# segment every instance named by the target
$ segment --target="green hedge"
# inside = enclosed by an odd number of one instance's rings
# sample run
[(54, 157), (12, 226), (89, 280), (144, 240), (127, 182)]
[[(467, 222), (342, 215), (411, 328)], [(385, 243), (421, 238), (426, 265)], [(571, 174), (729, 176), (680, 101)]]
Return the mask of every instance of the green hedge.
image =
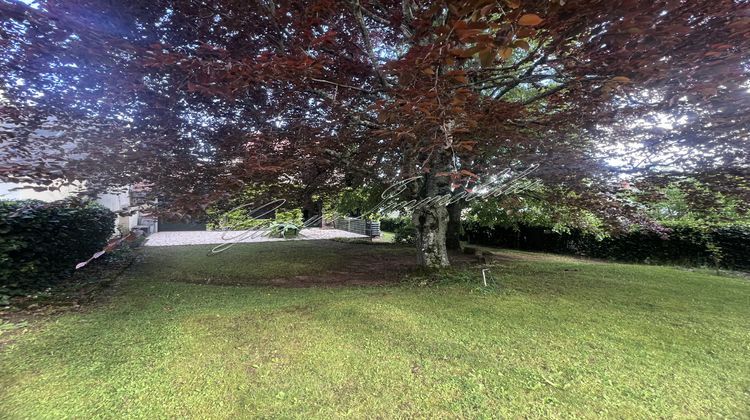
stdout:
[(115, 213), (97, 204), (66, 200), (49, 203), (33, 200), (27, 201), (0, 201), (0, 295), (10, 295), (26, 293), (45, 288), (68, 278), (73, 272), (77, 263), (87, 260), (96, 252), (102, 249), (114, 232)]
[(567, 233), (559, 233), (543, 227), (521, 225), (515, 228), (498, 226), (486, 227), (474, 222), (464, 222), (465, 239), (474, 244), (499, 246), (507, 248), (579, 255), (614, 260), (633, 262), (720, 266), (727, 268), (745, 270), (750, 269), (750, 226), (743, 224), (723, 225), (710, 227), (686, 223), (665, 224), (666, 231), (662, 234), (648, 231), (635, 231), (599, 240), (593, 236), (573, 230)]
[(395, 233), (394, 240), (396, 243), (409, 244), (414, 244), (416, 239), (416, 230), (410, 218), (406, 217), (400, 217), (396, 218), (380, 218), (380, 230), (382, 231)]
[(401, 225), (407, 221), (407, 219), (403, 217), (396, 218), (390, 217), (380, 218), (380, 227), (381, 231), (393, 232)]

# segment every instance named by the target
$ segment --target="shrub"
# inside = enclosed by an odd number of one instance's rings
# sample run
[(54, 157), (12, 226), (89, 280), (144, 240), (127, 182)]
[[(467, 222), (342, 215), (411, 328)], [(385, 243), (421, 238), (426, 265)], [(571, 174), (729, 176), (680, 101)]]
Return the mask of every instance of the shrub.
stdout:
[(710, 235), (712, 243), (722, 251), (721, 265), (728, 267), (732, 267), (746, 270), (750, 269), (750, 225), (744, 224), (731, 224), (717, 227), (711, 230)]
[(623, 261), (649, 263), (669, 263), (685, 265), (702, 265), (719, 266), (735, 269), (750, 269), (750, 227), (746, 224), (738, 224), (709, 226), (687, 222), (665, 223), (668, 232), (664, 235), (648, 231), (634, 231), (601, 239), (577, 230), (572, 230), (566, 233), (556, 232), (549, 228), (534, 226), (520, 225), (516, 228), (496, 226), (488, 228), (482, 226), (475, 222), (464, 222), (465, 239), (471, 243), (534, 251), (573, 254), (591, 257)]
[(412, 223), (399, 225), (394, 233), (394, 242), (398, 243), (407, 244), (413, 245), (416, 240), (416, 229)]
[(400, 222), (402, 218), (385, 217), (380, 219), (380, 227), (382, 231), (393, 232), (394, 232), (398, 223), (400, 223)]
[(242, 230), (253, 229), (263, 227), (267, 227), (274, 220), (271, 218), (254, 218), (249, 216), (247, 208), (240, 208), (222, 213), (213, 209), (209, 211), (210, 220), (206, 227), (210, 230)]
[(114, 232), (115, 213), (97, 204), (68, 200), (46, 203), (34, 200), (26, 201), (0, 201), (0, 295), (14, 295), (42, 289), (64, 280), (72, 274), (77, 263), (88, 259), (96, 252), (102, 249)]
[(406, 217), (399, 217), (397, 218), (382, 218), (380, 221), (380, 227), (381, 231), (392, 232), (394, 233), (394, 241), (397, 243), (410, 244), (414, 244), (415, 240), (416, 230), (410, 218)]
[(277, 212), (274, 220), (278, 223), (285, 223), (294, 224), (301, 227), (303, 223), (302, 211), (299, 209), (293, 209), (293, 210), (281, 212)]
[(272, 232), (272, 236), (282, 231), (286, 231), (286, 236), (292, 235), (292, 231), (299, 231), (303, 225), (302, 211), (298, 209), (282, 212), (273, 211), (268, 214), (261, 217), (251, 215), (248, 208), (244, 207), (223, 213), (213, 210), (210, 213), (211, 220), (207, 226), (209, 230), (238, 230), (261, 229), (270, 229)]
[(302, 226), (291, 223), (283, 222), (273, 222), (269, 227), (269, 237), (284, 238), (291, 238), (297, 236)]

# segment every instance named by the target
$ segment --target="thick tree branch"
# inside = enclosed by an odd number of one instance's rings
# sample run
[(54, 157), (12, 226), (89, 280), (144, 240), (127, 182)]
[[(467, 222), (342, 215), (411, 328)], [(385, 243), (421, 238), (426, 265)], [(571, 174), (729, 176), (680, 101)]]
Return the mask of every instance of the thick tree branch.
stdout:
[(544, 56), (535, 62), (526, 70), (522, 76), (518, 78), (516, 82), (508, 85), (504, 88), (497, 94), (493, 93), (491, 96), (495, 99), (499, 99), (501, 98), (516, 87), (523, 82), (525, 78), (532, 76), (535, 69), (546, 61), (547, 57), (548, 56)]
[(383, 25), (389, 26), (390, 25), (390, 21), (380, 16), (360, 5), (360, 9), (372, 19), (379, 23)]
[(522, 102), (523, 105), (528, 105), (537, 101), (543, 99), (552, 95), (564, 89), (568, 86), (568, 83), (563, 83), (559, 85), (546, 91), (536, 95)]
[(308, 78), (311, 80), (316, 82), (329, 84), (332, 85), (343, 88), (350, 89), (371, 94), (376, 92), (371, 90), (370, 90), (350, 85), (338, 83), (322, 79), (312, 78)]
[(378, 68), (379, 64), (376, 58), (368, 30), (365, 24), (362, 13), (362, 8), (359, 0), (355, 0), (352, 4), (353, 12), (365, 44), (366, 51), (374, 70), (382, 86), (387, 89), (389, 85), (385, 78), (379, 70)]

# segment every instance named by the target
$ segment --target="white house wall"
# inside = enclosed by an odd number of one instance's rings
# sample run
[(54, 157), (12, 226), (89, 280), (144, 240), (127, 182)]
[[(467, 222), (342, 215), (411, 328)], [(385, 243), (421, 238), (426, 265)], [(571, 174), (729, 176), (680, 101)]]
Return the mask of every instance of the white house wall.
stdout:
[(3, 183), (0, 183), (0, 199), (5, 200), (26, 200), (31, 199), (49, 202), (60, 200), (71, 196), (73, 191), (72, 187), (66, 186), (61, 187), (59, 190), (51, 191), (35, 191), (27, 188), (16, 190), (12, 190), (19, 187), (29, 186), (29, 184)]
[[(51, 191), (35, 191), (27, 188), (14, 190), (16, 188), (26, 186), (29, 184), (4, 183), (0, 183), (0, 200), (22, 200), (33, 199), (46, 202), (50, 202), (64, 199), (72, 196), (74, 191), (73, 187), (63, 186), (59, 190)], [(103, 206), (115, 212), (129, 208), (130, 202), (129, 187), (122, 192), (114, 194), (110, 193), (101, 195), (96, 201)], [(129, 232), (138, 225), (139, 212), (129, 216), (118, 216), (113, 227), (117, 232)]]

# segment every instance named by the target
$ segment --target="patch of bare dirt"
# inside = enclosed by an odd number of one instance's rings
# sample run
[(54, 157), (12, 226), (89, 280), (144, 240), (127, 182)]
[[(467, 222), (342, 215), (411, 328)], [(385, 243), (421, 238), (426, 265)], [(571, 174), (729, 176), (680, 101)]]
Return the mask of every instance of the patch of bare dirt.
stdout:
[[(416, 262), (416, 256), (409, 252), (399, 253), (378, 254), (366, 253), (350, 255), (352, 263), (334, 270), (330, 270), (317, 274), (272, 279), (266, 285), (285, 287), (306, 287), (377, 286), (399, 283), (404, 277), (421, 269)], [(452, 266), (458, 267), (481, 263), (477, 256), (464, 254), (458, 252), (449, 254)]]

